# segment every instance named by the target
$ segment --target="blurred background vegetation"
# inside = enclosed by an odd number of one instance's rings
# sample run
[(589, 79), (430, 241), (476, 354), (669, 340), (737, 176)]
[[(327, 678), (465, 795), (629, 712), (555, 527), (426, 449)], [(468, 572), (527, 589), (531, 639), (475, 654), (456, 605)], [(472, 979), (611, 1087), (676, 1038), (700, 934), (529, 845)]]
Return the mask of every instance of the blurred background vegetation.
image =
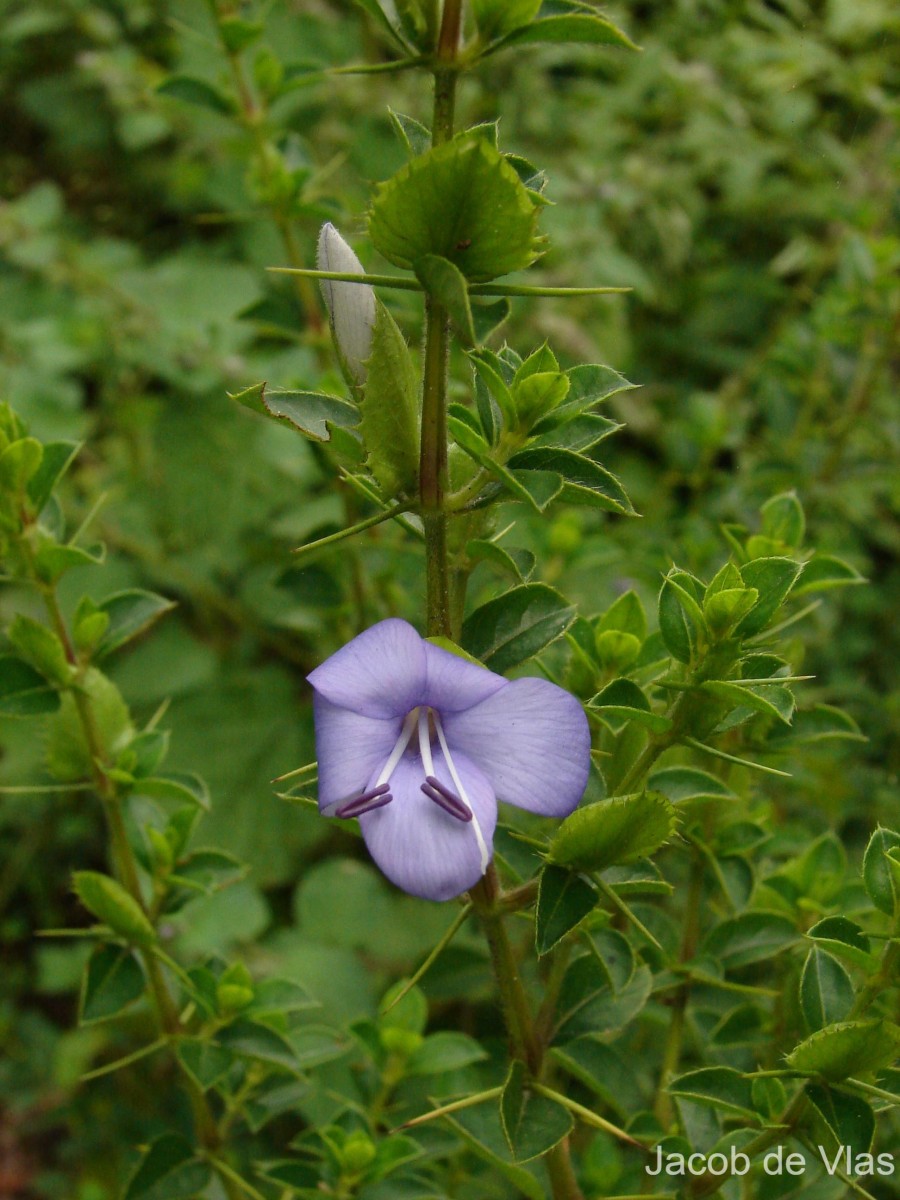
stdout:
[[(225, 394), (255, 382), (328, 390), (335, 370), (316, 292), (266, 272), (270, 265), (312, 265), (318, 226), (331, 218), (375, 270), (363, 233), (369, 188), (403, 161), (387, 106), (427, 122), (431, 97), (416, 75), (322, 74), (321, 67), (384, 61), (374, 30), (349, 0), (278, 0), (234, 7), (235, 16), (262, 23), (250, 46), (224, 48), (204, 0), (3, 0), (0, 20), (0, 389), (40, 438), (77, 438), (87, 445), (67, 483), (67, 509), (108, 547), (102, 592), (143, 585), (178, 600), (178, 609), (115, 666), (115, 679), (141, 718), (169, 699), (173, 766), (205, 775), (215, 800), (200, 836), (251, 863), (243, 884), (190, 906), (173, 935), (186, 953), (239, 948), (256, 968), (295, 975), (339, 1018), (370, 1012), (383, 985), (413, 964), (447, 922), (443, 911), (390, 894), (345, 834), (272, 797), (271, 777), (313, 757), (305, 672), (365, 624), (392, 613), (418, 618), (421, 575), (414, 547), (386, 525), (370, 532), (357, 549), (293, 569), (289, 548), (344, 524), (355, 498), (334, 495), (315, 449), (230, 403)], [(799, 848), (830, 827), (856, 856), (876, 821), (896, 822), (897, 615), (900, 256), (897, 132), (900, 14), (892, 0), (670, 0), (609, 5), (609, 14), (643, 46), (642, 54), (564, 47), (495, 58), (462, 87), (461, 119), (500, 119), (502, 145), (547, 169), (552, 206), (541, 217), (552, 246), (534, 275), (551, 284), (630, 284), (628, 297), (516, 304), (504, 334), (524, 354), (548, 337), (562, 362), (605, 361), (642, 386), (613, 400), (613, 413), (627, 424), (607, 458), (643, 516), (636, 522), (571, 511), (543, 528), (511, 508), (546, 577), (593, 613), (630, 585), (650, 601), (672, 561), (704, 575), (723, 558), (722, 525), (756, 528), (762, 501), (795, 487), (819, 550), (845, 557), (872, 585), (835, 591), (799, 625), (793, 665), (812, 676), (803, 699), (844, 705), (870, 740), (843, 751), (814, 745), (798, 764), (783, 808), (783, 845)], [(72, 869), (104, 863), (102, 815), (76, 794), (68, 798), (4, 795), (0, 807), (0, 930), (2, 934), (0, 1195), (105, 1200), (172, 1095), (148, 1064), (141, 1095), (127, 1072), (83, 1088), (76, 1081), (116, 1030), (74, 1027), (83, 945), (31, 939), (33, 929), (82, 922), (68, 887)], [(433, 1000), (450, 1005), (488, 985), (482, 950), (462, 940), (424, 985)], [(9, 722), (0, 723), (0, 784), (39, 777), (44, 746)], [(419, 314), (401, 301), (394, 311), (414, 345)], [(473, 601), (495, 586), (487, 564), (476, 574)], [(5, 614), (28, 600), (4, 587)], [(76, 570), (65, 581), (74, 599), (86, 586)]]

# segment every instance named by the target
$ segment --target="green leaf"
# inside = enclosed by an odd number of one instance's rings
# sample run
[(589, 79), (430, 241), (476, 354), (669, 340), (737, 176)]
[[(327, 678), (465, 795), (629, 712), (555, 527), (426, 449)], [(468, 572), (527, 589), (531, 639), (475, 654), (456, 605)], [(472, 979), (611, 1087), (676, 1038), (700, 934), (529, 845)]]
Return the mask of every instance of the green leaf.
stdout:
[[(649, 700), (641, 688), (631, 680), (623, 678), (613, 681), (587, 703), (586, 708), (604, 718), (610, 716), (632, 721), (654, 733), (666, 733), (672, 726), (671, 720), (664, 715), (653, 711)], [(615, 635), (615, 630), (606, 632)]]
[(356, 4), (374, 20), (383, 33), (394, 46), (404, 52), (409, 52), (411, 48), (402, 36), (394, 22), (377, 0), (353, 0)]
[(74, 890), (85, 907), (103, 923), (132, 943), (144, 946), (153, 944), (156, 939), (156, 933), (146, 914), (135, 899), (115, 879), (101, 873), (92, 871), (81, 871), (73, 874)]
[(240, 1019), (220, 1031), (218, 1038), (220, 1045), (238, 1056), (248, 1058), (261, 1063), (278, 1065), (295, 1072), (298, 1068), (298, 1056), (292, 1044), (283, 1036), (268, 1026), (245, 1019)]
[(16, 440), (5, 446), (0, 453), (0, 490), (4, 490), (20, 497), (26, 492), (27, 486), (39, 470), (43, 454), (43, 446), (36, 438), (25, 437)]
[(545, 1154), (567, 1136), (573, 1127), (573, 1119), (568, 1110), (548, 1097), (529, 1091), (527, 1073), (524, 1063), (516, 1059), (512, 1063), (500, 1099), (500, 1114), (503, 1130), (513, 1159), (518, 1162), (526, 1162)]
[(845, 917), (834, 916), (824, 918), (809, 929), (806, 936), (837, 957), (866, 970), (872, 970), (873, 964), (869, 940), (860, 926)]
[(176, 607), (175, 602), (143, 589), (128, 589), (109, 596), (99, 604), (98, 611), (106, 613), (109, 619), (106, 631), (98, 647), (97, 658), (104, 658), (149, 629), (166, 613)]
[(264, 31), (264, 26), (262, 22), (244, 20), (234, 15), (220, 17), (218, 21), (218, 28), (224, 44), (228, 52), (232, 54), (238, 54), (259, 39)]
[(643, 792), (594, 803), (578, 809), (563, 821), (550, 845), (548, 854), (552, 862), (581, 870), (598, 871), (614, 865), (629, 863), (652, 854), (673, 835), (676, 823), (675, 810), (666, 798), (658, 792)]
[(849, 976), (843, 966), (833, 957), (814, 945), (807, 957), (800, 980), (800, 1005), (808, 1029), (813, 1032), (843, 1019), (850, 1011), (854, 998), (854, 989)]
[[(562, 405), (552, 414), (551, 421), (563, 419), (570, 420), (587, 412), (600, 403), (625, 390), (633, 390), (636, 386), (612, 368), (601, 364), (582, 364), (569, 370), (567, 374), (570, 384), (568, 395)], [(541, 432), (544, 427), (538, 426), (534, 432)]]
[[(451, 405), (448, 421), (448, 430), (458, 446), (498, 481), (515, 498), (525, 502), (539, 514), (561, 490), (562, 480), (557, 476), (551, 476), (543, 472), (529, 472), (514, 474), (492, 457), (489, 446), (481, 434), (472, 427), (473, 414), (457, 405)], [(531, 477), (526, 481), (524, 477), (541, 475), (536, 488)], [(468, 419), (463, 418), (463, 413), (467, 413)]]
[(542, 1181), (536, 1178), (529, 1168), (517, 1165), (510, 1161), (508, 1145), (502, 1129), (498, 1105), (486, 1103), (465, 1109), (442, 1119), (477, 1156), (488, 1162), (495, 1171), (511, 1184), (515, 1194), (524, 1196), (531, 1200), (546, 1200), (546, 1192)]
[(499, 675), (528, 660), (563, 635), (574, 619), (575, 609), (557, 591), (544, 583), (521, 585), (484, 604), (469, 616), (463, 626), (462, 641), (464, 648)]
[(571, 1041), (564, 1047), (554, 1047), (551, 1051), (552, 1058), (562, 1065), (565, 1071), (595, 1093), (623, 1119), (629, 1119), (642, 1108), (643, 1098), (631, 1063), (612, 1046), (606, 1044), (597, 1037), (589, 1034)]
[(703, 634), (705, 623), (698, 601), (700, 594), (699, 582), (687, 573), (673, 567), (663, 582), (658, 600), (658, 619), (661, 636), (669, 653), (680, 662), (687, 663), (691, 662), (700, 638)]
[(199, 1159), (188, 1142), (176, 1134), (163, 1134), (150, 1145), (129, 1182), (123, 1200), (192, 1200), (205, 1189), (211, 1179), (211, 1168)]
[(184, 860), (178, 863), (170, 877), (171, 883), (210, 895), (244, 878), (248, 869), (238, 858), (224, 851), (213, 849), (199, 849), (194, 851)]
[(820, 704), (808, 710), (796, 712), (792, 725), (789, 730), (783, 727), (773, 731), (778, 738), (788, 740), (793, 744), (800, 743), (812, 743), (832, 739), (842, 739), (863, 742), (867, 740), (852, 717), (841, 710), (832, 706)]
[(737, 800), (737, 795), (722, 780), (697, 768), (674, 766), (655, 771), (648, 777), (648, 785), (651, 789), (662, 793), (675, 804), (691, 801), (720, 800)]
[(510, 468), (517, 471), (550, 471), (563, 477), (562, 499), (574, 504), (581, 504), (625, 515), (637, 515), (618, 479), (592, 459), (569, 450), (550, 447), (536, 447), (521, 451), (508, 460)]
[(652, 983), (652, 972), (643, 963), (633, 973), (623, 987), (616, 989), (613, 985), (610, 967), (596, 955), (589, 954), (576, 959), (567, 970), (560, 993), (555, 1041), (567, 1042), (587, 1034), (603, 1034), (623, 1028), (641, 1012), (650, 994)]
[(55, 583), (64, 573), (72, 568), (102, 563), (105, 556), (105, 547), (101, 544), (97, 544), (90, 549), (70, 544), (61, 544), (49, 538), (34, 553), (34, 565), (37, 576), (46, 583)]
[(464, 133), (412, 160), (392, 178), (379, 186), (370, 212), (369, 231), (374, 247), (393, 264), (412, 269), (426, 255), (436, 255), (452, 262), (469, 281), (484, 281), (527, 267), (535, 258), (540, 244), (536, 234), (537, 207), (514, 169), (488, 141), (473, 133)]
[(25, 661), (10, 655), (0, 655), (0, 716), (20, 718), (45, 715), (57, 711), (60, 705), (60, 696), (56, 688), (49, 684), (43, 675)]
[(893, 1063), (900, 1049), (900, 1027), (884, 1020), (861, 1020), (832, 1025), (818, 1031), (797, 1046), (786, 1058), (787, 1065), (795, 1070), (812, 1075), (819, 1075), (830, 1081), (840, 1081), (850, 1076), (858, 1077)]
[(401, 492), (413, 493), (417, 486), (419, 450), (419, 379), (409, 350), (398, 326), (384, 305), (378, 300), (363, 400), (360, 405), (360, 427), (367, 453), (367, 465), (387, 496), (395, 496)]
[(719, 959), (727, 969), (732, 969), (770, 958), (793, 943), (797, 937), (797, 931), (793, 921), (779, 913), (764, 911), (750, 911), (722, 921), (710, 931), (703, 944), (703, 953)]
[(734, 631), (735, 636), (746, 638), (761, 632), (776, 614), (800, 575), (803, 566), (791, 559), (779, 557), (754, 559), (740, 568), (744, 586), (757, 590), (759, 598), (751, 611), (739, 622)]
[(128, 949), (112, 945), (100, 945), (94, 949), (84, 971), (81, 988), (79, 1007), (79, 1023), (86, 1024), (104, 1020), (116, 1015), (135, 1001), (143, 994), (145, 987), (144, 975), (132, 951)]
[(528, 24), (536, 17), (541, 5), (541, 0), (472, 0), (472, 9), (479, 35), (484, 41), (492, 41), (511, 33)]
[(730, 1067), (718, 1066), (691, 1071), (680, 1076), (667, 1085), (669, 1093), (701, 1105), (754, 1120), (757, 1116), (752, 1096), (751, 1083), (738, 1071)]
[(52, 683), (65, 686), (71, 682), (72, 671), (60, 638), (46, 626), (19, 612), (13, 619), (7, 631), (9, 641), (25, 660)]
[(625, 33), (607, 19), (591, 13), (577, 13), (570, 15), (554, 15), (539, 19), (507, 36), (501, 44), (503, 48), (511, 45), (547, 43), (556, 44), (574, 43), (600, 45), (615, 45), (635, 50), (639, 49)]
[(157, 87), (157, 94), (201, 107), (222, 114), (230, 115), (234, 111), (234, 106), (230, 98), (203, 79), (182, 74), (172, 76)]
[(836, 556), (817, 554), (804, 565), (802, 576), (792, 592), (796, 598), (813, 592), (837, 587), (858, 585), (866, 582), (865, 578), (851, 565)]
[(630, 634), (642, 642), (647, 638), (647, 623), (643, 605), (636, 592), (630, 589), (618, 597), (594, 624), (595, 634), (613, 630)]
[(388, 114), (392, 124), (405, 149), (412, 156), (420, 155), (425, 153), (431, 148), (431, 135), (429, 130), (420, 122), (416, 119), (388, 108)]
[(808, 1083), (805, 1089), (805, 1095), (812, 1108), (812, 1133), (815, 1144), (830, 1155), (849, 1151), (852, 1158), (869, 1152), (873, 1143), (876, 1128), (875, 1117), (870, 1104), (857, 1095), (836, 1088), (826, 1087), (816, 1083)]
[(226, 1049), (211, 1041), (197, 1038), (181, 1038), (177, 1046), (177, 1055), (184, 1068), (196, 1081), (204, 1092), (222, 1080), (234, 1064), (234, 1056)]
[(508, 550), (496, 542), (484, 539), (473, 539), (466, 543), (466, 554), (473, 563), (483, 561), (491, 563), (504, 572), (510, 574), (516, 582), (525, 582), (534, 571), (535, 561), (533, 553), (529, 550), (519, 549)]
[(47, 443), (43, 444), (43, 454), (39, 467), (27, 483), (27, 492), (35, 512), (39, 514), (45, 506), (58, 482), (63, 476), (81, 449), (81, 443), (65, 441)]
[(803, 508), (795, 492), (791, 491), (773, 497), (764, 504), (760, 511), (762, 519), (762, 531), (765, 536), (795, 550), (801, 547), (805, 533), (805, 517)]
[(538, 955), (542, 956), (548, 952), (592, 911), (597, 901), (597, 892), (583, 877), (564, 868), (548, 864), (541, 873), (535, 915), (535, 942)]
[(458, 268), (446, 258), (428, 254), (414, 262), (415, 274), (427, 292), (446, 309), (460, 342), (466, 348), (472, 348), (477, 342), (466, 280)]
[[(80, 715), (73, 694), (69, 691), (63, 695), (59, 710), (49, 718), (47, 725), (46, 758), (48, 771), (57, 779), (65, 782), (91, 778), (94, 770), (93, 753), (86, 739)], [(133, 737), (134, 732), (127, 706), (115, 685), (96, 668), (89, 668), (78, 686), (90, 705), (94, 725), (104, 752), (113, 758)]]
[(210, 808), (209, 790), (204, 780), (192, 773), (184, 772), (173, 772), (160, 776), (140, 779), (135, 789), (137, 793), (156, 799), (189, 804), (206, 810)]
[(702, 684), (702, 690), (722, 701), (728, 706), (729, 711), (745, 709), (771, 717), (790, 725), (795, 704), (793, 695), (788, 688), (782, 685), (744, 685), (733, 681), (711, 680)]
[(887, 853), (900, 845), (900, 834), (891, 830), (879, 827), (872, 836), (868, 844), (863, 861), (863, 881), (867, 892), (874, 905), (881, 911), (890, 916), (894, 915), (898, 902), (898, 893), (896, 880), (887, 858)]
[(407, 1062), (406, 1073), (415, 1076), (431, 1075), (459, 1069), (487, 1058), (487, 1053), (477, 1041), (462, 1033), (447, 1031), (429, 1035), (416, 1050)]
[(228, 393), (228, 397), (251, 411), (276, 420), (294, 429), (310, 440), (318, 442), (330, 442), (334, 428), (352, 429), (359, 423), (359, 412), (357, 407), (346, 399), (321, 393), (280, 389), (268, 389), (264, 382), (245, 389), (238, 393)]

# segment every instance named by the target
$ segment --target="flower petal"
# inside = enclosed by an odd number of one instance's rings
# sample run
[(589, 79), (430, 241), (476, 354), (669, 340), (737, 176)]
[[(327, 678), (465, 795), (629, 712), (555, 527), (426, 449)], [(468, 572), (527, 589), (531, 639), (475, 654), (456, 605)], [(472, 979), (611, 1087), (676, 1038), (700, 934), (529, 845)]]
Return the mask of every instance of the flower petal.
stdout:
[(443, 713), (458, 712), (480, 702), (509, 684), (509, 680), (431, 643), (424, 642), (427, 672), (424, 696), (422, 702)]
[(587, 783), (590, 764), (590, 733), (586, 716), (579, 701), (561, 688), (543, 679), (523, 678), (509, 682), (508, 687), (463, 712), (448, 714), (442, 722), (454, 763), (459, 750), (471, 759), (488, 778), (498, 799), (539, 814), (565, 817), (577, 806)]
[(374, 625), (353, 639), (310, 673), (308, 681), (318, 693), (334, 704), (368, 717), (383, 719), (402, 716), (422, 701), (426, 677), (425, 643), (410, 623), (397, 618), (389, 618)]
[[(401, 761), (390, 780), (393, 803), (360, 817), (360, 826), (370, 854), (383, 873), (401, 889), (421, 898), (439, 901), (452, 898), (471, 888), (483, 875), (482, 857), (474, 822), (463, 822), (449, 814), (421, 792), (426, 773), (418, 755), (406, 754)], [(489, 783), (480, 770), (463, 755), (454, 756), (454, 761), (489, 853), (497, 818), (496, 800)], [(456, 790), (440, 749), (434, 748), (434, 768), (436, 777), (449, 788)]]
[(314, 712), (318, 766), (318, 794), (320, 812), (331, 817), (339, 804), (363, 792), (370, 778), (376, 776), (387, 760), (397, 740), (402, 724), (402, 718), (380, 719), (365, 716), (334, 704), (317, 693), (314, 697)]

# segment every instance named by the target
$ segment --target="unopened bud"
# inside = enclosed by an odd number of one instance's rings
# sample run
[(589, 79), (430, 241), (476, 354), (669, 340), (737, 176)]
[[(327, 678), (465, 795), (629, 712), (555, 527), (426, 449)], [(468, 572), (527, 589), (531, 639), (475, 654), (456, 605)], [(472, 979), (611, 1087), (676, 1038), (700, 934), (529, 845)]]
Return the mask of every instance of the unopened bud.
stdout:
[[(329, 312), (331, 327), (341, 365), (350, 382), (358, 386), (365, 382), (367, 370), (366, 365), (371, 349), (372, 334), (376, 310), (374, 290), (368, 285), (323, 279), (321, 286), (324, 299)], [(318, 270), (363, 275), (365, 271), (355, 253), (334, 226), (329, 222), (322, 226), (317, 249), (317, 266)]]

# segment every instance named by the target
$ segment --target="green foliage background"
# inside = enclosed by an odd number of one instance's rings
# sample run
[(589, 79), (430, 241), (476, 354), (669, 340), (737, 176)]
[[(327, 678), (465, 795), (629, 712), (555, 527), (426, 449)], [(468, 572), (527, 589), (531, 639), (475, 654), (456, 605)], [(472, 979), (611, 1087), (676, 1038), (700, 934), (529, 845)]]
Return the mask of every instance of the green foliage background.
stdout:
[[(221, 98), (233, 85), (201, 0), (7, 0), (0, 8), (0, 388), (39, 438), (86, 441), (63, 492), (72, 526), (85, 517), (108, 549), (102, 576), (72, 571), (62, 597), (70, 605), (86, 590), (146, 587), (177, 600), (178, 609), (116, 662), (111, 674), (142, 721), (170, 699), (171, 765), (206, 777), (215, 801), (198, 837), (251, 864), (245, 881), (187, 908), (170, 935), (181, 953), (238, 952), (254, 971), (296, 978), (337, 1022), (370, 1015), (386, 985), (413, 968), (448, 923), (444, 911), (391, 893), (343, 831), (273, 797), (271, 778), (314, 756), (305, 672), (366, 624), (393, 613), (417, 619), (421, 606), (420, 570), (409, 545), (383, 525), (356, 550), (291, 566), (290, 548), (345, 524), (357, 502), (330, 489), (318, 450), (224, 398), (261, 378), (299, 389), (338, 387), (316, 294), (265, 271), (271, 264), (312, 264), (319, 224), (332, 218), (356, 245), (371, 182), (388, 178), (404, 160), (386, 107), (428, 119), (422, 81), (403, 75), (319, 75), (316, 66), (378, 61), (383, 52), (359, 10), (338, 0), (272, 0), (253, 67), (257, 88), (282, 80), (272, 111), (277, 157)], [(896, 825), (898, 528), (897, 411), (900, 311), (897, 102), (899, 18), (891, 0), (683, 0), (609, 8), (644, 50), (640, 55), (568, 46), (491, 59), (462, 89), (465, 121), (500, 118), (505, 147), (546, 167), (553, 206), (541, 216), (552, 247), (539, 267), (547, 283), (631, 285), (629, 297), (515, 304), (506, 334), (525, 351), (549, 337), (562, 363), (605, 361), (642, 387), (614, 398), (608, 411), (626, 425), (606, 460), (627, 485), (639, 522), (571, 509), (544, 524), (511, 510), (544, 578), (594, 613), (632, 586), (650, 605), (672, 561), (707, 578), (722, 559), (721, 523), (757, 531), (759, 506), (774, 493), (796, 488), (817, 547), (848, 560), (870, 583), (826, 594), (790, 646), (804, 701), (844, 706), (869, 740), (796, 750), (790, 787), (757, 785), (755, 814), (777, 817), (767, 870), (832, 830), (855, 865), (875, 824)], [(104, 864), (102, 814), (77, 795), (0, 797), (0, 928), (3, 940), (0, 1100), (8, 1130), (13, 1195), (103, 1200), (115, 1194), (139, 1144), (165, 1128), (175, 1093), (164, 1063), (79, 1086), (81, 1073), (130, 1047), (126, 1026), (75, 1026), (83, 943), (32, 939), (32, 930), (82, 923), (69, 877)], [(446, 1023), (493, 1037), (486, 959), (476, 936), (463, 936), (423, 985)], [(0, 719), (0, 785), (40, 776), (46, 746), (26, 726)], [(489, 599), (497, 584), (489, 563), (474, 576), (473, 601)], [(0, 593), (4, 618), (34, 601), (7, 586)], [(391, 307), (414, 342), (416, 310), (401, 299)], [(325, 1094), (307, 1104), (306, 1119), (329, 1118)], [(809, 896), (812, 913), (829, 911), (833, 896)], [(329, 1067), (338, 1090), (350, 1066)]]

